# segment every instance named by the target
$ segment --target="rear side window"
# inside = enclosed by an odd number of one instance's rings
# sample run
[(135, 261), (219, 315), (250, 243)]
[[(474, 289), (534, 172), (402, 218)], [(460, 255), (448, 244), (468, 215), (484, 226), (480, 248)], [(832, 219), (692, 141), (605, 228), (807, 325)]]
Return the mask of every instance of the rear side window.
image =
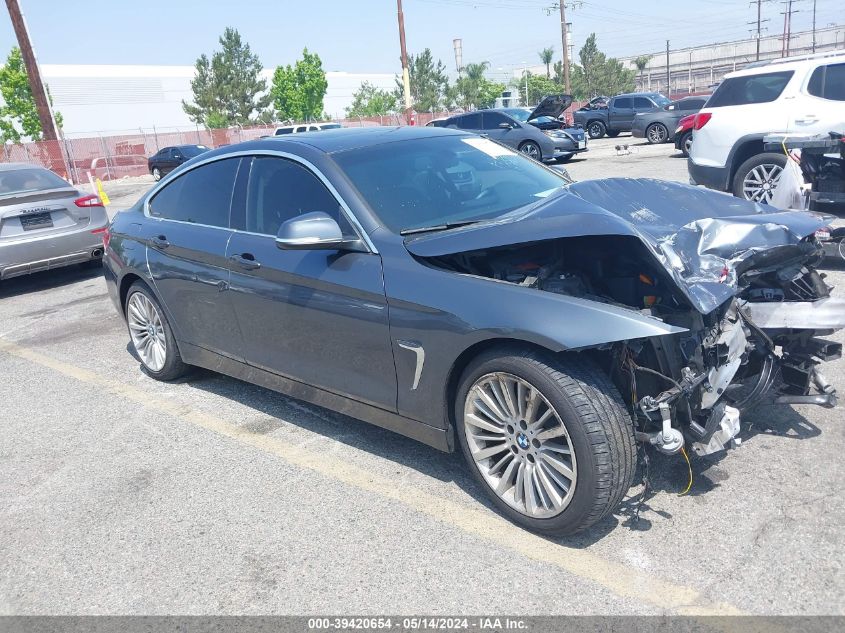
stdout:
[(845, 101), (845, 63), (820, 66), (816, 68), (812, 75), (808, 84), (808, 91), (811, 95), (834, 101)]
[(770, 73), (730, 78), (723, 81), (717, 88), (707, 103), (708, 108), (750, 104), (765, 103), (775, 101), (781, 94), (794, 73), (790, 71), (781, 71)]
[(467, 114), (458, 118), (456, 122), (458, 128), (463, 129), (473, 130), (482, 128), (482, 117), (481, 113), (470, 113), (472, 114)]
[(235, 179), (241, 158), (229, 158), (209, 163), (191, 170), (169, 183), (151, 199), (149, 206), (151, 215), (160, 218), (227, 228), (229, 224), (229, 212)]
[(253, 159), (247, 187), (245, 230), (254, 233), (276, 236), (282, 223), (299, 215), (318, 211), (325, 212), (336, 220), (346, 232), (347, 227), (342, 216), (339, 203), (320, 180), (309, 170), (296, 162), (281, 158), (261, 156)]
[(633, 101), (631, 97), (622, 97), (614, 100), (613, 105), (614, 108), (625, 109), (629, 109), (633, 107)]

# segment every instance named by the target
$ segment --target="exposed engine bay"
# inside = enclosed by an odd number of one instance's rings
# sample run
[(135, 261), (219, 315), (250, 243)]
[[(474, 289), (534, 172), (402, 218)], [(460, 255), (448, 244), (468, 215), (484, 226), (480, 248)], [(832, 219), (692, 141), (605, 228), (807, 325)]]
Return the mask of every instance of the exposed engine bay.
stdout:
[[(614, 234), (596, 234), (588, 227), (592, 220), (586, 212), (584, 233), (505, 246), (487, 238), (488, 246), (462, 252), (435, 253), (431, 242), (424, 260), (439, 268), (631, 310), (683, 330), (649, 338), (622, 340), (608, 332), (608, 343), (579, 351), (593, 356), (604, 368), (630, 406), (636, 422), (635, 438), (671, 455), (687, 445), (698, 455), (708, 455), (737, 444), (742, 411), (760, 402), (836, 406), (836, 392), (819, 368), (822, 363), (841, 357), (841, 344), (823, 338), (845, 326), (845, 300), (831, 297), (824, 275), (815, 269), (825, 255), (814, 233), (826, 220), (821, 216), (796, 212), (762, 213), (758, 206), (741, 216), (692, 219), (689, 203), (668, 220), (675, 188), (660, 186), (668, 193), (659, 213), (643, 204), (625, 204), (622, 181), (594, 181), (603, 188), (590, 191), (591, 182), (570, 186), (592, 203), (610, 193), (616, 206), (600, 205), (628, 222), (631, 231), (619, 230)], [(698, 194), (692, 189), (679, 185), (688, 200)], [(642, 191), (643, 180), (636, 183), (627, 193)], [(735, 213), (737, 204), (725, 201)]]

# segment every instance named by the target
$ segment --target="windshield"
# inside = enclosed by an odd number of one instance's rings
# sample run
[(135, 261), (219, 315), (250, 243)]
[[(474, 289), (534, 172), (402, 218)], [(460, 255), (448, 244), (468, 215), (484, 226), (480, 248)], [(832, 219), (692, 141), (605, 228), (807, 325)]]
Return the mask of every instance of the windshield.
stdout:
[(321, 130), (336, 129), (338, 129), (342, 127), (339, 123), (326, 123), (324, 124), (320, 124), (319, 126)]
[(42, 168), (25, 168), (8, 171), (0, 171), (0, 196), (71, 187), (67, 182), (52, 172)]
[(385, 144), (337, 153), (333, 157), (384, 225), (394, 232), (432, 226), (494, 218), (514, 209), (536, 202), (569, 182), (564, 177), (519, 153), (486, 139), (474, 136), (439, 136)]
[(513, 108), (511, 109), (503, 110), (503, 112), (515, 119), (521, 122), (527, 122), (528, 118), (532, 111), (526, 109), (518, 108)]
[(209, 148), (205, 146), (201, 145), (192, 145), (188, 146), (183, 146), (181, 149), (183, 154), (187, 157), (194, 157), (206, 152)]
[(652, 100), (659, 106), (661, 107), (672, 103), (672, 100), (661, 94), (656, 95), (652, 96)]

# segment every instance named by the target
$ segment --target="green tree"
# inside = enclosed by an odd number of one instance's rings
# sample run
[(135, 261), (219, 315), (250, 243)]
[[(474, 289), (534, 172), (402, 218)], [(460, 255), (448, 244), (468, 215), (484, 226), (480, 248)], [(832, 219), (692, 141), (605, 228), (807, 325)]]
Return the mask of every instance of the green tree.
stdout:
[(524, 75), (521, 79), (514, 79), (511, 85), (524, 93), (526, 88), (526, 82), (528, 89), (526, 105), (531, 106), (538, 104), (544, 97), (553, 94), (559, 94), (561, 89), (559, 84), (541, 75), (536, 75), (528, 72), (527, 77), (527, 83)]
[(266, 92), (267, 88), (266, 81), (259, 78), (263, 66), (248, 44), (242, 40), (238, 30), (227, 27), (219, 40), (222, 50), (214, 51), (210, 59), (206, 54), (202, 54), (195, 63), (196, 74), (191, 83), (194, 101), (190, 104), (182, 100), (183, 109), (192, 121), (210, 127), (226, 127), (232, 125), (246, 125), (254, 122), (270, 104), (271, 97)]
[[(408, 55), (411, 97), (413, 106), (417, 111), (424, 112), (436, 110), (442, 106), (447, 93), (448, 81), (445, 65), (438, 59), (435, 64), (431, 50), (427, 48), (417, 55)], [(398, 102), (404, 104), (404, 91), (401, 77), (397, 77), (395, 94)]]
[(365, 80), (353, 95), (353, 101), (351, 106), (345, 109), (347, 117), (360, 117), (377, 116), (391, 113), (396, 111), (398, 103), (397, 96), (394, 92), (378, 88)]
[(577, 98), (590, 98), (600, 95), (611, 95), (634, 90), (635, 71), (624, 68), (623, 64), (614, 58), (608, 58), (598, 48), (594, 32), (589, 37), (579, 52), (580, 65), (575, 65), (572, 69), (572, 79), (573, 95)]
[(632, 61), (636, 67), (639, 74), (640, 85), (642, 86), (643, 82), (642, 74), (644, 70), (647, 66), (651, 59), (651, 56), (647, 55), (640, 55)]
[(294, 66), (276, 67), (270, 93), (280, 118), (295, 120), (315, 120), (323, 117), (323, 107), (327, 86), (326, 74), (322, 67), (322, 63), (318, 54), (310, 52), (304, 47), (302, 59), (296, 61)]
[(554, 54), (554, 50), (552, 47), (548, 47), (539, 52), (538, 54), (542, 62), (546, 67), (546, 75), (547, 79), (551, 79), (551, 75), (550, 68), (553, 58)]
[[(0, 141), (20, 142), (24, 136), (35, 141), (41, 140), (43, 132), (25, 66), (19, 48), (15, 47), (10, 51), (5, 64), (0, 69), (0, 94), (2, 101), (0, 108)], [(63, 122), (61, 113), (55, 111), (54, 116), (57, 127), (61, 130)], [(52, 105), (52, 99), (47, 88), (47, 96)]]
[(492, 106), (505, 88), (504, 84), (494, 82), (486, 78), (485, 73), (489, 66), (489, 62), (483, 62), (469, 63), (463, 67), (463, 73), (449, 91), (447, 100), (450, 105), (454, 104), (466, 109)]

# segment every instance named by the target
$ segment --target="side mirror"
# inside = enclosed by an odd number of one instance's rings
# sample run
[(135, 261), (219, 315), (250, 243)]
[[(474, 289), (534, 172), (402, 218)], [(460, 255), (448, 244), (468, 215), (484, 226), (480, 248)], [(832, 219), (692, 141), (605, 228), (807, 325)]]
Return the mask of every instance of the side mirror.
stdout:
[(174, 159), (179, 160), (180, 160), (184, 157), (180, 154), (174, 154)]
[(286, 221), (281, 225), (275, 242), (278, 248), (288, 250), (343, 250), (362, 251), (366, 250), (359, 239), (349, 239), (344, 236), (338, 223), (325, 212), (311, 212)]
[(513, 129), (513, 125), (507, 122), (502, 122), (497, 126), (501, 129)]

